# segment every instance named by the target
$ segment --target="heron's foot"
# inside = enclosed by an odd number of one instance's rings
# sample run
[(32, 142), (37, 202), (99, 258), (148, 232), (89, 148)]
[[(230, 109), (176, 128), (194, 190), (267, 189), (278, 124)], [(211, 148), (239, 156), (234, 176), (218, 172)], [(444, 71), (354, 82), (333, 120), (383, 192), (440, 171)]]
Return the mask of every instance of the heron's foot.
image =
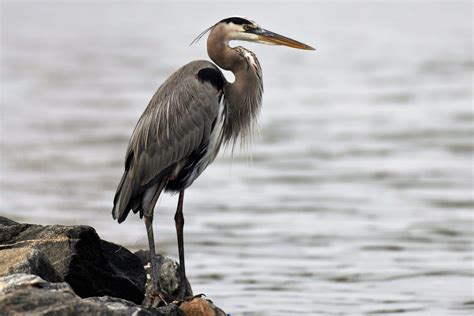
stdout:
[(166, 292), (159, 289), (151, 292), (150, 294), (151, 298), (155, 297), (163, 303), (158, 306), (167, 305), (171, 303), (177, 303), (194, 299), (196, 297), (200, 297), (205, 294), (201, 294), (194, 296), (189, 282), (186, 280), (173, 294), (169, 294)]
[(157, 291), (152, 291), (145, 296), (145, 300), (142, 305), (142, 306), (148, 309), (152, 308), (156, 308), (167, 305), (175, 301), (175, 298), (163, 292)]
[(180, 298), (176, 297), (172, 302), (174, 304), (178, 305), (178, 306), (185, 302), (189, 302), (192, 301), (197, 298), (201, 298), (206, 297), (206, 295), (202, 293), (195, 295), (189, 295), (182, 298)]
[(192, 295), (194, 296), (189, 296), (184, 299), (184, 301), (191, 301), (196, 298), (202, 298), (207, 296), (203, 293), (199, 293), (201, 294)]

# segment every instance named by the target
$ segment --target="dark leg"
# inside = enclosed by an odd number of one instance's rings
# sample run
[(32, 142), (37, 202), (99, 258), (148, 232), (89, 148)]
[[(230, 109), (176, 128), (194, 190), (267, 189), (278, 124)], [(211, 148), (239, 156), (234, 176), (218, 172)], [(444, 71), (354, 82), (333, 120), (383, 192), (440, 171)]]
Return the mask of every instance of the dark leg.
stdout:
[[(166, 183), (164, 182), (159, 185), (148, 207), (144, 211), (144, 222), (146, 227), (149, 246), (150, 253), (151, 273), (152, 283), (153, 287), (153, 291), (152, 296), (158, 296), (162, 301), (166, 303), (167, 301), (160, 292), (159, 286), (158, 267), (156, 257), (154, 238), (152, 222), (153, 222), (154, 208), (160, 194)], [(160, 302), (157, 302), (152, 298), (151, 302), (152, 306), (156, 305)]]
[(151, 273), (153, 287), (153, 291), (158, 294), (158, 274), (156, 257), (154, 241), (154, 237), (152, 224), (153, 218), (153, 214), (150, 215), (152, 216), (146, 215), (144, 215), (144, 220), (147, 232), (150, 253)]
[(184, 218), (183, 214), (183, 210), (184, 190), (182, 190), (179, 194), (177, 209), (174, 217), (175, 221), (177, 235), (179, 255), (179, 263), (180, 267), (179, 271), (179, 275), (181, 283), (181, 288), (179, 294), (179, 299), (184, 299), (187, 294), (192, 296), (192, 292), (186, 278), (185, 267), (184, 249), (183, 238)]

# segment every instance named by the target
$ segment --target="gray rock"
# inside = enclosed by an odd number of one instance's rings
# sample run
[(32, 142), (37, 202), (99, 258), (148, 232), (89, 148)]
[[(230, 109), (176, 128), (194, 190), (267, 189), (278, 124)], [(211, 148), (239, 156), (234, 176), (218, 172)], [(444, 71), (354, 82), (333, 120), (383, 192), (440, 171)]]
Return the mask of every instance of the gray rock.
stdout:
[(108, 311), (117, 314), (121, 315), (134, 316), (148, 316), (155, 315), (150, 311), (146, 310), (135, 304), (126, 300), (121, 299), (108, 296), (104, 296), (100, 297), (92, 297), (84, 299), (84, 301), (90, 302), (107, 308)]
[[(179, 277), (179, 264), (174, 260), (164, 256), (158, 254), (156, 255), (158, 267), (159, 281), (158, 287), (161, 292), (171, 297), (176, 296), (182, 286), (181, 281)], [(144, 266), (147, 274), (146, 293), (148, 294), (152, 292), (153, 288), (151, 281), (151, 266), (149, 262), (149, 251), (141, 250), (134, 253), (139, 258)], [(188, 291), (186, 294), (188, 297), (193, 295), (189, 281), (186, 278), (187, 287)], [(145, 301), (150, 297), (150, 295), (146, 295)], [(145, 302), (144, 305), (146, 305), (150, 302)]]
[[(165, 257), (161, 255), (156, 255), (157, 259), (159, 278), (159, 283), (161, 290), (167, 294), (171, 295), (180, 287), (179, 270), (179, 264), (175, 261), (169, 258)], [(145, 267), (147, 273), (151, 274), (151, 265)]]
[[(150, 315), (167, 316), (201, 315), (204, 310), (206, 315), (224, 315), (222, 311), (216, 307), (207, 299), (191, 298), (183, 302), (174, 302), (165, 306), (157, 307), (163, 304), (152, 291), (148, 251), (139, 251), (136, 256), (120, 246), (101, 240), (93, 228), (86, 226), (73, 226), (20, 224), (0, 216), (0, 315), (103, 315), (146, 316)], [(179, 264), (171, 259), (158, 255), (160, 292), (169, 303), (171, 298), (175, 297), (183, 285), (179, 280)], [(187, 296), (192, 296), (191, 287), (186, 279)], [(145, 283), (147, 278), (147, 296), (144, 301)], [(145, 265), (148, 275), (145, 274)]]
[(147, 310), (131, 302), (121, 299), (107, 296), (82, 299), (76, 295), (70, 286), (66, 282), (56, 283), (51, 283), (46, 281), (35, 275), (21, 274), (14, 274), (3, 277), (0, 277), (0, 309), (3, 315), (16, 315), (20, 314), (37, 315), (90, 315), (125, 316), (182, 316), (185, 314), (174, 304), (155, 309)]
[(165, 306), (153, 309), (152, 310), (153, 313), (156, 313), (153, 315), (160, 316), (186, 316), (186, 315), (177, 305), (173, 304), (170, 304)]
[(19, 274), (13, 274), (4, 277), (0, 277), (0, 308), (2, 311), (2, 315), (22, 315), (26, 314), (31, 315), (119, 315), (110, 311), (104, 306), (83, 300), (76, 295), (67, 283), (50, 283), (35, 275)]
[(0, 275), (8, 275), (18, 273), (32, 274), (37, 275), (46, 280), (53, 282), (58, 282), (62, 279), (56, 272), (46, 256), (42, 253), (35, 249), (27, 247), (20, 247), (18, 248), (4, 249), (0, 251)]
[(22, 224), (0, 217), (0, 276), (21, 272), (36, 274), (51, 282), (66, 281), (80, 297), (102, 296), (107, 295), (122, 298), (140, 304), (144, 297), (145, 283), (146, 279), (144, 269), (139, 259), (126, 249), (118, 245), (101, 240), (93, 228), (86, 226), (72, 226), (50, 225), (46, 226), (26, 224)]
[(19, 290), (29, 288), (37, 288), (41, 289), (61, 291), (70, 293), (76, 295), (72, 289), (68, 284), (64, 282), (60, 283), (50, 283), (39, 277), (35, 275), (19, 273), (17, 274), (13, 274), (6, 276), (0, 278), (0, 294), (5, 295), (13, 292)]
[(85, 300), (99, 304), (107, 307), (109, 311), (113, 311), (122, 314), (120, 315), (135, 316), (146, 316), (150, 315), (157, 316), (184, 316), (184, 314), (178, 306), (174, 304), (170, 304), (159, 308), (153, 308), (148, 310), (140, 306), (128, 301), (122, 299), (106, 296), (100, 297), (93, 297), (85, 299)]

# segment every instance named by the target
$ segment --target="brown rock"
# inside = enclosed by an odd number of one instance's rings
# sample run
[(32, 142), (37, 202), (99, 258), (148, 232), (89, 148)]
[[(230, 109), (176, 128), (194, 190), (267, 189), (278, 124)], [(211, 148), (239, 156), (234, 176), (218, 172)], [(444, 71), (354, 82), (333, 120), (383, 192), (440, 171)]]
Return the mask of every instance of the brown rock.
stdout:
[(179, 306), (186, 316), (226, 316), (226, 313), (222, 310), (214, 305), (213, 302), (207, 299), (203, 298), (196, 297), (190, 301), (186, 301), (182, 302)]

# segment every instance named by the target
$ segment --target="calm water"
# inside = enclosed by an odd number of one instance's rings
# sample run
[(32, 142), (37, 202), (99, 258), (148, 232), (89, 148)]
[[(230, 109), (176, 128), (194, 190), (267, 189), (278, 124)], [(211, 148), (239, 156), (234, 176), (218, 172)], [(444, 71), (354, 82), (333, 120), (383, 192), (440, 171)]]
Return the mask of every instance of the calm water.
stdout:
[[(234, 315), (358, 315), (383, 314), (432, 315), (472, 315), (474, 307), (473, 288), (473, 136), (472, 79), (474, 64), (472, 57), (472, 2), (371, 3), (367, 2), (236, 3), (226, 4), (152, 3), (128, 4), (117, 2), (18, 2), (1, 1), (2, 100), (1, 105), (1, 214), (23, 222), (42, 223), (85, 224), (94, 226), (102, 238), (137, 249), (146, 247), (145, 230), (137, 216), (131, 216), (122, 226), (113, 222), (110, 214), (114, 192), (121, 175), (128, 138), (138, 118), (158, 85), (175, 69), (193, 59), (206, 59), (205, 40), (191, 47), (187, 46), (200, 31), (222, 18), (237, 14), (251, 17), (265, 27), (315, 46), (317, 52), (305, 52), (278, 47), (244, 44), (258, 55), (264, 71), (265, 91), (260, 135), (249, 154), (221, 155), (187, 193), (185, 204), (185, 236), (188, 272), (195, 293), (205, 292), (216, 304)], [(155, 230), (159, 252), (177, 257), (173, 217), (177, 196), (164, 196), (157, 205)]]

